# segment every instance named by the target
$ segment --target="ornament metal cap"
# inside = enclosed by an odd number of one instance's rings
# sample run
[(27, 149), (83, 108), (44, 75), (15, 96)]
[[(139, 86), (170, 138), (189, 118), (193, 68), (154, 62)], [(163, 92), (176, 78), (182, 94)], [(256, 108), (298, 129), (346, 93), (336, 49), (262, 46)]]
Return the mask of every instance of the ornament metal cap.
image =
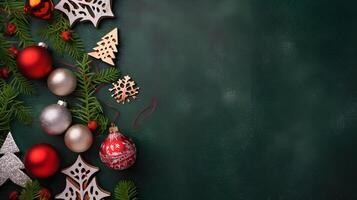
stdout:
[(111, 133), (115, 132), (118, 132), (118, 127), (113, 123), (111, 123), (111, 127), (109, 128), (109, 132)]
[(39, 41), (38, 46), (43, 47), (47, 49), (48, 47), (48, 45), (47, 44), (43, 42), (40, 42)]
[(61, 106), (67, 107), (67, 102), (60, 100), (58, 100), (57, 104)]

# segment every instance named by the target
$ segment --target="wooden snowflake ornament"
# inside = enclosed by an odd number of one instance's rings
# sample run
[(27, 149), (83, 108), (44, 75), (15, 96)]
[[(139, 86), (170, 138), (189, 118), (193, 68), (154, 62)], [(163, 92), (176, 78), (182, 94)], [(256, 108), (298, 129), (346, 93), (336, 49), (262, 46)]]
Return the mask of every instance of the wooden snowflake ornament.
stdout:
[(132, 80), (130, 76), (127, 75), (123, 78), (118, 80), (117, 83), (112, 83), (113, 87), (108, 90), (115, 93), (111, 95), (111, 96), (115, 98), (118, 103), (122, 103), (123, 104), (126, 102), (130, 102), (130, 97), (134, 99), (136, 99), (136, 96), (139, 92), (139, 87), (136, 87), (136, 83)]
[(109, 64), (113, 66), (115, 65), (113, 61), (114, 58), (115, 60), (115, 53), (117, 52), (118, 38), (118, 30), (119, 29), (115, 28), (103, 37), (102, 36), (102, 40), (97, 43), (98, 46), (92, 49), (95, 51), (89, 53), (87, 54), (97, 59), (101, 59), (104, 62)]
[(57, 9), (61, 11), (65, 14), (66, 14), (69, 20), (71, 27), (76, 20), (84, 21), (91, 21), (95, 27), (97, 27), (99, 22), (102, 18), (109, 17), (114, 17), (114, 15), (111, 8), (111, 0), (60, 0), (60, 2), (54, 7)]
[(83, 158), (79, 155), (76, 161), (72, 166), (68, 168), (61, 171), (68, 176), (66, 179), (66, 186), (63, 192), (59, 194), (55, 197), (56, 199), (71, 200), (99, 200), (104, 198), (110, 196), (110, 193), (100, 188), (97, 184), (96, 178), (91, 178), (99, 169), (99, 168), (92, 166), (81, 159)]

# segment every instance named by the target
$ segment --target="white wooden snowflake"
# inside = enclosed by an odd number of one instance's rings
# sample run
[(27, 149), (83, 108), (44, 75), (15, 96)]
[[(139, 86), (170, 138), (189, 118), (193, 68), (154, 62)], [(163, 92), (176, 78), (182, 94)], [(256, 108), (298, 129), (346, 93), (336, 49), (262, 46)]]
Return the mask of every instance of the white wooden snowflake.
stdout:
[(111, 8), (111, 0), (60, 0), (60, 2), (54, 7), (57, 9), (61, 11), (66, 14), (69, 20), (71, 27), (76, 20), (84, 21), (91, 21), (95, 27), (97, 27), (100, 20), (105, 17), (114, 17), (114, 15)]
[(117, 52), (118, 38), (118, 30), (119, 29), (115, 28), (103, 37), (102, 36), (102, 40), (97, 43), (97, 47), (93, 48), (94, 51), (87, 54), (97, 59), (101, 59), (102, 61), (107, 63), (111, 65), (114, 65), (113, 59), (115, 59), (115, 53)]
[(81, 156), (79, 155), (76, 161), (72, 166), (68, 168), (61, 171), (68, 176), (66, 179), (66, 186), (63, 192), (59, 194), (55, 197), (56, 199), (71, 200), (99, 200), (104, 198), (110, 196), (110, 193), (100, 188), (97, 184), (96, 178), (92, 178), (93, 174), (100, 170), (98, 168), (90, 165), (82, 160)]
[(114, 91), (114, 94), (110, 95), (115, 98), (118, 103), (122, 103), (123, 104), (126, 102), (130, 102), (130, 97), (134, 99), (136, 99), (136, 96), (139, 92), (139, 87), (136, 87), (136, 83), (132, 80), (130, 76), (127, 75), (123, 78), (118, 80), (117, 83), (112, 83), (113, 87), (114, 88), (110, 88), (109, 91)]

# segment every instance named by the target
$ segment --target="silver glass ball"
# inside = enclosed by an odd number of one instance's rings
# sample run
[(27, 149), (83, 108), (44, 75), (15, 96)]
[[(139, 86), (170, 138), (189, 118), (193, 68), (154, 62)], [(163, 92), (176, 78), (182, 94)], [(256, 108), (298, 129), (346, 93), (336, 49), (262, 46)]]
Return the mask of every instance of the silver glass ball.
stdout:
[(54, 104), (53, 104), (48, 106), (43, 109), (40, 115), (40, 121), (41, 127), (44, 131), (50, 135), (58, 135), (62, 133), (69, 127), (72, 122), (72, 117), (70, 112), (64, 105)]
[(84, 152), (90, 148), (93, 142), (93, 137), (91, 132), (88, 127), (81, 124), (77, 124), (72, 126), (67, 130), (65, 134), (64, 141), (67, 147), (72, 151), (78, 153)]
[(64, 68), (58, 68), (51, 72), (47, 80), (47, 85), (50, 91), (56, 95), (59, 96), (64, 96), (68, 95), (74, 91), (76, 87), (77, 83), (77, 80), (75, 76), (72, 71), (69, 70)]

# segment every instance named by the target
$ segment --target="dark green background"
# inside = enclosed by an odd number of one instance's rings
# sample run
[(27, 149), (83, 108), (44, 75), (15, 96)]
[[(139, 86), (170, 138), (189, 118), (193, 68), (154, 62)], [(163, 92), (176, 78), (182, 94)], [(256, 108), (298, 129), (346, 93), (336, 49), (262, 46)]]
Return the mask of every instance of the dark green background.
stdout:
[[(160, 200), (217, 199), (268, 200), (357, 199), (357, 193), (357, 124), (357, 2), (332, 0), (219, 0), (112, 0), (116, 18), (103, 20), (98, 30), (88, 23), (77, 24), (75, 28), (84, 40), (88, 52), (100, 37), (115, 27), (120, 27), (121, 43), (117, 65), (123, 74), (130, 74), (141, 88), (139, 99), (129, 104), (119, 106), (110, 96), (107, 87), (100, 92), (99, 99), (116, 107), (122, 113), (117, 123), (123, 132), (134, 139), (138, 148), (138, 160), (134, 167), (121, 172), (109, 170), (99, 161), (98, 148), (104, 136), (98, 137), (91, 150), (83, 154), (89, 162), (101, 168), (97, 176), (103, 188), (112, 191), (117, 181), (127, 178), (135, 180), (138, 187), (141, 199)], [(72, 153), (64, 146), (62, 137), (49, 137), (40, 130), (39, 123), (35, 122), (31, 129), (15, 122), (12, 132), (22, 152), (34, 144), (44, 142), (52, 144), (58, 149), (63, 160), (62, 167), (66, 167), (75, 161), (76, 154)], [(36, 118), (42, 108), (58, 99), (47, 90), (44, 81), (35, 82), (40, 91), (38, 96), (25, 99), (33, 107)], [(139, 111), (150, 104), (152, 98), (158, 99), (158, 106), (155, 112), (141, 121), (140, 129), (133, 129), (132, 124)], [(41, 181), (44, 185), (51, 188), (54, 194), (64, 189), (65, 177), (59, 173), (52, 178)], [(14, 186), (9, 183), (1, 187), (0, 196), (5, 196)], [(34, 27), (39, 27), (44, 23), (34, 19)], [(107, 108), (108, 117), (113, 117), (114, 113)]]

